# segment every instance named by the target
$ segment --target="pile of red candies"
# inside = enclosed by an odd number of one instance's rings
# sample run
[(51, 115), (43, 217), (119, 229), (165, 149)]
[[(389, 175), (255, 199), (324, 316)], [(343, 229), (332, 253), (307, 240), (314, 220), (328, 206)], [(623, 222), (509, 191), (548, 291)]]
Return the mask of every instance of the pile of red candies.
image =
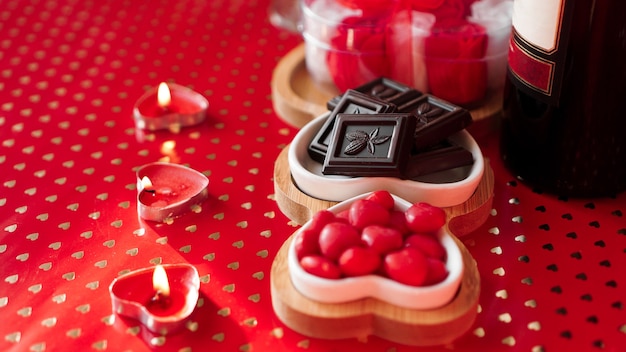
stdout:
[(449, 275), (446, 266), (447, 253), (439, 238), (440, 231), (446, 220), (446, 214), (442, 209), (426, 203), (415, 203), (405, 211), (395, 210), (395, 200), (388, 191), (375, 191), (364, 197), (353, 202), (348, 209), (336, 214), (328, 210), (319, 211), (311, 218), (309, 226), (303, 228), (295, 237), (295, 253), (301, 266), (306, 272), (326, 279), (336, 279), (374, 274), (383, 276), (407, 285), (418, 286), (427, 286), (441, 282)]
[[(490, 85), (489, 72), (488, 46), (490, 39), (487, 28), (475, 21), (470, 21), (472, 4), (480, 0), (395, 0), (389, 1), (367, 0), (333, 0), (352, 14), (341, 18), (329, 40), (325, 64), (335, 86), (341, 91), (358, 86), (376, 77), (389, 77), (395, 80), (459, 105), (467, 105), (484, 99)], [(504, 74), (507, 42), (499, 38), (498, 60), (503, 61), (497, 68), (499, 74)], [(416, 34), (412, 27), (417, 23), (425, 28), (424, 33)], [(508, 0), (481, 0), (485, 2), (496, 3)], [(508, 36), (508, 27), (500, 36)], [(501, 23), (511, 23), (509, 17)], [(368, 33), (361, 31), (367, 27)]]

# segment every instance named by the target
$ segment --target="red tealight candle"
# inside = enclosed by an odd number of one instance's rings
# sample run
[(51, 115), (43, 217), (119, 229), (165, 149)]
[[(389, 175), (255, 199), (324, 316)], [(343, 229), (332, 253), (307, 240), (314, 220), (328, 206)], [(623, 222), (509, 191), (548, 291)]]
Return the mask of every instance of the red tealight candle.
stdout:
[(156, 162), (142, 166), (137, 172), (138, 206), (138, 213), (141, 218), (154, 221), (162, 221), (166, 219), (179, 216), (190, 210), (195, 205), (202, 203), (208, 196), (208, 177), (190, 168), (176, 164)]
[[(178, 193), (174, 191), (171, 187), (167, 186), (162, 186), (157, 189), (153, 186), (152, 182), (148, 176), (141, 177), (141, 181), (143, 188), (143, 192), (140, 193), (140, 203), (153, 207), (165, 207), (172, 203), (177, 201)], [(184, 184), (179, 184), (178, 187), (183, 191), (189, 187)]]
[(151, 130), (168, 129), (175, 132), (181, 127), (194, 125), (204, 121), (209, 104), (206, 98), (200, 94), (186, 87), (172, 83), (161, 82), (159, 86), (148, 91), (136, 101), (133, 111), (134, 118), (137, 128)]
[(161, 334), (166, 334), (174, 332), (182, 327), (195, 308), (199, 297), (199, 289), (200, 283), (198, 273), (194, 266), (187, 264), (165, 264), (150, 268), (145, 268), (130, 272), (115, 279), (109, 287), (113, 311), (118, 314), (138, 320), (146, 326), (150, 331)]
[(181, 291), (170, 291), (169, 281), (166, 272), (162, 265), (157, 265), (154, 270), (152, 278), (154, 292), (148, 300), (146, 304), (148, 311), (156, 316), (170, 316), (179, 313), (185, 306), (185, 298)]

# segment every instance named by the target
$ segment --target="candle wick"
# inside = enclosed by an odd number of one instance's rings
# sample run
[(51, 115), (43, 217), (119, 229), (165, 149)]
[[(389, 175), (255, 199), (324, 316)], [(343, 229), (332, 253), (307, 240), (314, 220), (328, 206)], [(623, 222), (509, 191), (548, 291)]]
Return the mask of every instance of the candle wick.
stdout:
[(162, 294), (160, 290), (156, 290), (154, 295), (153, 296), (151, 300), (154, 302), (161, 300)]
[(161, 110), (163, 114), (167, 114), (171, 113), (171, 110), (168, 105), (164, 105), (166, 106), (161, 106)]
[(150, 300), (152, 304), (157, 305), (162, 309), (167, 308), (170, 304), (170, 299), (169, 295), (167, 295), (163, 294), (160, 290), (156, 290), (155, 294), (153, 296)]

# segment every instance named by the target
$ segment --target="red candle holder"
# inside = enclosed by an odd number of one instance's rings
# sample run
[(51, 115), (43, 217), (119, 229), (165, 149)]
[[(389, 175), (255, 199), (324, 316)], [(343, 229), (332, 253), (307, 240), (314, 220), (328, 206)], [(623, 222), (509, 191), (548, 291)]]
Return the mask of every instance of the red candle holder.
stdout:
[(208, 198), (208, 178), (203, 174), (193, 169), (178, 164), (159, 162), (154, 162), (141, 167), (136, 171), (138, 196), (137, 207), (139, 216), (146, 220), (161, 222), (166, 219), (178, 217), (191, 210), (193, 206), (198, 205)]
[(182, 263), (178, 264), (166, 264), (162, 265), (167, 277), (170, 289), (168, 296), (155, 301), (155, 296), (159, 295), (153, 287), (153, 275), (155, 267), (139, 269), (120, 276), (112, 281), (109, 287), (113, 312), (119, 315), (131, 318), (139, 321), (149, 330), (154, 333), (165, 335), (174, 333), (183, 327), (197, 305), (199, 295), (200, 281), (197, 269), (189, 264)]
[(133, 114), (137, 129), (145, 129), (153, 131), (164, 129), (168, 129), (176, 132), (179, 128), (198, 124), (204, 121), (209, 104), (205, 97), (189, 88), (173, 83), (162, 83), (169, 94), (166, 101), (160, 101), (159, 96), (159, 87), (152, 88), (139, 98), (134, 105)]

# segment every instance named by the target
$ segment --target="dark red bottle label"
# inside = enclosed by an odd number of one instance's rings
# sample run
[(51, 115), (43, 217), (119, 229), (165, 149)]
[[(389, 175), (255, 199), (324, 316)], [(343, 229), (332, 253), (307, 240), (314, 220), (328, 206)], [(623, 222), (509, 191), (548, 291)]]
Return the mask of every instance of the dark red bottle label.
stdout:
[(513, 12), (513, 32), (510, 42), (508, 61), (509, 76), (517, 87), (533, 97), (551, 105), (558, 105), (560, 95), (562, 79), (566, 64), (566, 52), (574, 4), (573, 0), (516, 0)]

